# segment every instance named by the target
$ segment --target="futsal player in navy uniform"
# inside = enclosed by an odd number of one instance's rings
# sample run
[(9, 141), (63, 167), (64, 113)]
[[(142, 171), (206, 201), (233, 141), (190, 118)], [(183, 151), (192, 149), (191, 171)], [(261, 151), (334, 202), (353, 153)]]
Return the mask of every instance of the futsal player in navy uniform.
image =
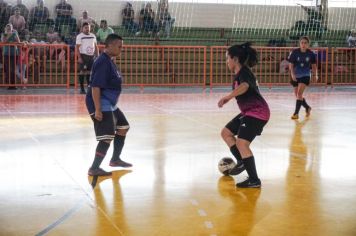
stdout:
[(122, 112), (117, 105), (121, 91), (122, 77), (115, 64), (112, 59), (120, 55), (123, 43), (123, 39), (116, 34), (111, 34), (106, 38), (104, 51), (93, 64), (91, 79), (91, 83), (86, 96), (86, 105), (89, 113), (94, 124), (94, 129), (98, 143), (96, 149), (94, 160), (88, 171), (88, 175), (93, 176), (108, 176), (112, 173), (103, 170), (100, 166), (109, 148), (111, 142), (113, 139), (114, 145), (113, 155), (110, 162), (110, 166), (115, 167), (130, 167), (133, 165), (122, 160), (121, 161), (120, 155), (124, 145), (126, 134), (129, 129), (129, 123)]
[(316, 82), (318, 79), (317, 73), (316, 56), (309, 48), (310, 42), (309, 37), (304, 36), (299, 40), (300, 47), (292, 51), (288, 58), (289, 64), (289, 68), (291, 72), (291, 83), (294, 88), (294, 92), (296, 97), (296, 103), (295, 110), (290, 119), (299, 119), (299, 112), (302, 105), (306, 111), (306, 117), (310, 117), (311, 107), (307, 103), (305, 97), (304, 99), (303, 94), (306, 88), (310, 84), (311, 74), (311, 69)]
[(231, 120), (221, 131), (221, 136), (230, 149), (231, 152), (237, 160), (236, 166), (230, 170), (230, 175), (235, 175), (239, 174), (246, 169), (249, 177), (245, 181), (236, 184), (237, 187), (246, 188), (261, 188), (261, 182), (258, 177), (253, 154), (250, 148), (250, 144), (254, 140), (256, 136), (261, 135), (263, 129), (270, 117), (270, 110), (267, 103), (260, 93), (255, 75), (252, 73), (251, 68), (257, 64), (257, 53), (255, 49), (251, 48), (249, 42), (241, 45), (234, 45), (227, 49), (226, 55), (227, 65), (230, 71), (234, 73), (234, 79), (232, 87), (232, 92), (220, 99), (217, 105), (221, 108), (234, 97), (241, 112), (241, 113)]

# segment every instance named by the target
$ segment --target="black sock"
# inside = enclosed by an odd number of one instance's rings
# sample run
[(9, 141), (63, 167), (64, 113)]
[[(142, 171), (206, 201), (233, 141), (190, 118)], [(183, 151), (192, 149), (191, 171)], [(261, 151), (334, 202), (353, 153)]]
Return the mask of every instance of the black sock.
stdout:
[(254, 181), (259, 180), (257, 173), (256, 167), (255, 164), (254, 156), (253, 156), (246, 158), (242, 159), (247, 172), (251, 181)]
[(84, 75), (79, 75), (79, 79), (80, 87), (83, 92), (84, 89)]
[(111, 161), (114, 161), (121, 160), (120, 157), (125, 141), (126, 136), (115, 135), (114, 142), (114, 146), (113, 155)]
[(230, 151), (237, 160), (237, 161), (241, 161), (242, 160), (241, 155), (237, 148), (236, 144), (230, 147)]
[(299, 112), (303, 102), (302, 100), (296, 100), (296, 105), (294, 114), (299, 114)]
[(99, 141), (98, 145), (97, 146), (94, 160), (92, 164), (91, 169), (95, 169), (99, 168), (99, 167), (106, 155), (108, 148), (109, 150), (110, 145), (111, 144), (103, 141)]
[(303, 98), (302, 105), (305, 109), (311, 108), (310, 107), (307, 103), (305, 99), (306, 98)]

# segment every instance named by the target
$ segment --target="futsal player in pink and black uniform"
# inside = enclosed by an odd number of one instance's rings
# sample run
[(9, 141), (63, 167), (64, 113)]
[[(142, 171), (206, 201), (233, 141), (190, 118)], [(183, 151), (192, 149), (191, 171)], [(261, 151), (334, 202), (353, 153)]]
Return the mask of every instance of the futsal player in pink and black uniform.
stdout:
[(123, 41), (121, 37), (115, 34), (110, 34), (106, 39), (104, 52), (100, 55), (94, 63), (93, 66), (91, 78), (91, 83), (86, 96), (86, 105), (89, 113), (93, 121), (97, 141), (99, 141), (96, 150), (94, 160), (88, 171), (88, 175), (93, 176), (106, 176), (111, 175), (111, 173), (99, 168), (110, 146), (111, 141), (114, 140), (114, 148), (112, 158), (110, 162), (110, 166), (115, 167), (130, 167), (133, 165), (123, 161), (120, 157), (120, 155), (124, 145), (126, 134), (129, 129), (129, 124), (123, 112), (119, 109), (117, 105), (121, 92), (122, 76), (112, 59), (120, 55), (123, 43)]
[(261, 182), (257, 174), (254, 157), (250, 147), (251, 142), (255, 139), (256, 136), (261, 135), (263, 129), (270, 117), (270, 111), (267, 103), (260, 93), (255, 75), (252, 73), (251, 68), (257, 64), (257, 53), (255, 49), (251, 48), (249, 42), (241, 45), (234, 45), (227, 49), (226, 55), (227, 65), (230, 71), (234, 73), (233, 91), (219, 100), (218, 105), (220, 108), (232, 99), (235, 98), (241, 113), (231, 120), (221, 131), (221, 136), (228, 146), (231, 152), (237, 160), (236, 166), (230, 170), (230, 175), (235, 175), (239, 174), (246, 169), (249, 177), (245, 181), (236, 184), (237, 187), (246, 188), (261, 188)]
[(294, 92), (296, 97), (296, 103), (295, 110), (290, 119), (299, 119), (299, 112), (302, 105), (306, 111), (306, 116), (308, 117), (310, 116), (311, 108), (307, 103), (305, 97), (304, 99), (303, 94), (306, 88), (310, 84), (311, 74), (311, 69), (313, 72), (313, 76), (315, 77), (315, 81), (319, 80), (317, 74), (316, 55), (309, 49), (310, 42), (309, 38), (305, 36), (302, 36), (299, 42), (301, 47), (292, 51), (288, 58), (290, 71), (291, 71), (291, 76), (292, 78), (291, 83), (294, 88)]

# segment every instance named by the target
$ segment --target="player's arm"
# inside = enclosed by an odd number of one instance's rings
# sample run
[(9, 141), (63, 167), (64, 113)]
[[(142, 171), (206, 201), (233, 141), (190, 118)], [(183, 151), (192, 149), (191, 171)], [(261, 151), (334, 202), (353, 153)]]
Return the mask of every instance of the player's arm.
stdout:
[(294, 69), (294, 64), (290, 63), (289, 64), (289, 69), (291, 73), (292, 80), (295, 81), (296, 81), (296, 77)]
[(92, 87), (92, 95), (94, 103), (95, 109), (95, 119), (96, 119), (101, 122), (102, 118), (101, 104), (100, 99), (101, 95), (101, 91), (99, 87)]
[(220, 99), (218, 103), (218, 107), (220, 107), (220, 108), (229, 101), (237, 96), (239, 96), (243, 94), (248, 91), (249, 85), (247, 82), (244, 82), (242, 83), (228, 95)]
[(315, 83), (316, 81), (317, 83), (319, 78), (318, 77), (317, 64), (312, 64), (312, 72)]
[(81, 57), (79, 49), (81, 45), (82, 44), (76, 44), (75, 51), (76, 49), (76, 54), (78, 57), (78, 63), (82, 64), (83, 62), (82, 58)]

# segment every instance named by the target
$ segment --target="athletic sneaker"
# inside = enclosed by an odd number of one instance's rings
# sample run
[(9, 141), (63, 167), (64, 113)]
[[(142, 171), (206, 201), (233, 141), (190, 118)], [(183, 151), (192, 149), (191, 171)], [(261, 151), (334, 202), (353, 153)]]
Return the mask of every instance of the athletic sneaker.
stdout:
[(112, 167), (122, 167), (126, 168), (128, 167), (132, 167), (132, 164), (121, 160), (117, 160), (115, 161), (110, 161), (110, 164), (108, 164)]
[(88, 175), (91, 176), (110, 176), (113, 174), (110, 172), (108, 172), (100, 168), (94, 169), (90, 168), (88, 171)]
[(258, 178), (258, 180), (251, 181), (250, 178), (248, 178), (244, 181), (236, 184), (236, 187), (243, 188), (260, 188), (261, 186), (261, 182)]
[(230, 168), (229, 175), (237, 175), (244, 171), (245, 169), (245, 167), (242, 161), (238, 161), (236, 165), (231, 169)]
[(311, 109), (313, 108), (310, 107), (306, 109), (306, 117), (309, 117), (311, 113)]
[(298, 114), (293, 114), (291, 117), (291, 119), (295, 120), (298, 119), (299, 119), (299, 118)]

